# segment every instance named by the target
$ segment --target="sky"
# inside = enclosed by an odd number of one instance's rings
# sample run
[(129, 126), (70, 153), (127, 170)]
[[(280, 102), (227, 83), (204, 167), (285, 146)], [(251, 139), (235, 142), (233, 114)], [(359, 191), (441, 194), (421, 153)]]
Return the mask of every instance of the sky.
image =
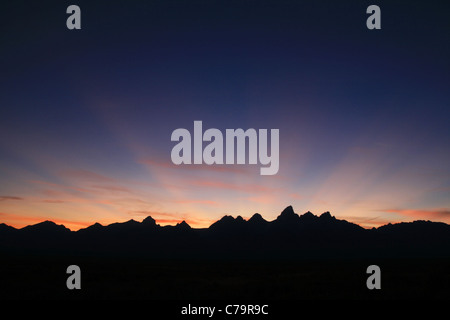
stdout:
[[(78, 230), (97, 222), (105, 225), (132, 219), (139, 221), (150, 215), (161, 225), (173, 225), (184, 220), (194, 227), (206, 227), (225, 215), (250, 217), (257, 212), (271, 222), (289, 204), (300, 214), (310, 211), (317, 215), (326, 212), (368, 228), (401, 221), (428, 220), (450, 223), (450, 22), (444, 1), (255, 1), (246, 0), (224, 1), (45, 1), (15, 1), (2, 5), (0, 18), (0, 221), (17, 228), (47, 220)], [(179, 127), (193, 132), (194, 121), (202, 121), (203, 129), (279, 129), (279, 172), (274, 175), (260, 175), (260, 165), (173, 165), (171, 133)], [(81, 8), (81, 30), (68, 30), (66, 7), (75, 3)], [(368, 30), (366, 7), (375, 3), (381, 8), (381, 30)]]

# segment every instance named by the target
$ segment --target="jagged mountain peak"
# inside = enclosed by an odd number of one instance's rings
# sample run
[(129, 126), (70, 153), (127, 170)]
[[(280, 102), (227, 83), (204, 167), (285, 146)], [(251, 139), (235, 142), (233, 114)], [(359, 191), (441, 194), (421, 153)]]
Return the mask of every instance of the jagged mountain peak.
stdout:
[[(64, 252), (68, 251), (105, 254), (135, 254), (144, 256), (185, 257), (187, 249), (207, 255), (220, 257), (224, 256), (243, 257), (253, 254), (260, 257), (285, 255), (287, 257), (304, 257), (304, 254), (334, 254), (337, 247), (351, 254), (365, 254), (371, 250), (389, 249), (398, 239), (402, 239), (403, 247), (395, 247), (391, 254), (405, 249), (404, 254), (410, 254), (412, 246), (419, 249), (414, 254), (433, 254), (438, 257), (446, 254), (450, 241), (450, 224), (425, 221), (391, 224), (376, 229), (368, 230), (345, 220), (336, 219), (327, 211), (319, 216), (306, 212), (300, 216), (294, 212), (292, 206), (288, 206), (274, 221), (266, 221), (258, 212), (247, 220), (229, 215), (223, 217), (208, 228), (195, 229), (190, 227), (185, 220), (174, 226), (161, 227), (149, 216), (141, 222), (133, 220), (103, 226), (97, 223), (85, 229), (73, 232), (63, 226), (50, 221), (46, 221), (20, 229), (12, 229), (0, 224), (0, 239), (5, 243), (12, 246), (11, 250), (27, 250)], [(377, 251), (380, 255), (384, 251)]]
[(335, 217), (331, 215), (329, 211), (325, 211), (327, 212), (322, 213), (319, 218), (324, 219), (328, 219), (326, 220), (332, 219), (336, 219)]
[(255, 213), (248, 221), (250, 223), (267, 223), (267, 222), (259, 213)]
[(225, 215), (219, 220), (213, 223), (210, 227), (211, 228), (218, 228), (216, 227), (223, 228), (232, 227), (238, 225), (243, 225), (246, 221), (240, 216), (239, 216), (235, 218), (233, 216), (229, 215)]
[(147, 216), (142, 222), (143, 225), (150, 226), (156, 226), (156, 222), (151, 216)]
[(300, 218), (305, 219), (313, 219), (318, 217), (316, 216), (312, 213), (313, 212), (308, 211), (307, 212), (301, 215)]
[(63, 224), (59, 225), (52, 221), (47, 220), (36, 224), (27, 226), (19, 230), (27, 232), (29, 231), (46, 232), (57, 232), (61, 231), (66, 232), (70, 232), (70, 229), (66, 228)]
[(182, 229), (191, 229), (191, 227), (184, 219), (181, 223), (177, 223), (176, 227)]
[(288, 206), (281, 212), (280, 216), (287, 216), (296, 215), (292, 206), (290, 205)]

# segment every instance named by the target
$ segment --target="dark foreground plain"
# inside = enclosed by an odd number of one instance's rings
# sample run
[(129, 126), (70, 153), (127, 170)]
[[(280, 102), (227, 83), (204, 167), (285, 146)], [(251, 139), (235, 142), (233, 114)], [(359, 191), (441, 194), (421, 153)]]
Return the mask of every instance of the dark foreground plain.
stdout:
[[(390, 300), (403, 299), (450, 300), (450, 259), (380, 259), (376, 260), (330, 259), (294, 261), (286, 260), (235, 260), (231, 261), (209, 260), (161, 260), (97, 258), (93, 257), (3, 257), (0, 261), (1, 288), (0, 299), (7, 299), (126, 299), (172, 300), (224, 300), (228, 301), (245, 300), (260, 301), (346, 299), (386, 299)], [(366, 273), (367, 266), (377, 264), (381, 270), (381, 290), (369, 290), (366, 285), (366, 280), (370, 275)], [(69, 276), (66, 272), (67, 267), (74, 264), (81, 268), (81, 290), (69, 290), (66, 286), (66, 281)]]
[[(305, 305), (312, 301), (332, 300), (385, 301), (413, 300), (424, 301), (450, 300), (450, 225), (436, 222), (422, 221), (386, 225), (375, 229), (365, 229), (348, 221), (336, 219), (329, 212), (316, 216), (309, 212), (298, 216), (290, 205), (273, 221), (266, 221), (257, 213), (248, 220), (226, 216), (206, 229), (194, 229), (184, 222), (174, 226), (159, 226), (151, 216), (139, 222), (133, 220), (104, 226), (97, 224), (75, 232), (49, 221), (18, 229), (0, 223), (0, 300), (11, 299), (76, 301), (145, 300), (158, 307), (169, 304), (170, 310), (178, 310), (180, 306), (207, 301), (269, 303), (290, 301), (289, 306), (296, 306), (300, 300)], [(81, 270), (81, 289), (67, 289), (66, 282), (69, 276), (66, 268), (76, 264)], [(377, 265), (381, 271), (381, 289), (369, 290), (366, 283), (368, 278), (367, 267)]]

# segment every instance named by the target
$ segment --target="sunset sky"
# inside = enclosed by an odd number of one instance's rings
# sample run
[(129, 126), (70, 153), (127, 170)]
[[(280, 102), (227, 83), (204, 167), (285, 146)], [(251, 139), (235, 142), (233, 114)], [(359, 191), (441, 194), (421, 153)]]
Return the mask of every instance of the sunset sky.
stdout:
[[(375, 1), (381, 8), (382, 30), (367, 30), (366, 25), (368, 1), (197, 1), (83, 1), (18, 1), (2, 5), (0, 17), (0, 221), (18, 228), (48, 219), (76, 231), (97, 222), (105, 224), (133, 219), (139, 221), (150, 215), (161, 225), (174, 224), (185, 220), (193, 227), (206, 227), (226, 214), (248, 218), (258, 211), (266, 220), (274, 220), (286, 206), (292, 205), (298, 214), (310, 211), (317, 215), (329, 210), (334, 216), (368, 227), (403, 221), (424, 220), (450, 222), (450, 22), (446, 8), (423, 1), (400, 5), (387, 1)], [(280, 165), (278, 173), (272, 176), (260, 176), (260, 165), (173, 165), (171, 159), (171, 132), (180, 127), (193, 132), (194, 120), (202, 120), (204, 129), (280, 129)], [(81, 30), (68, 30), (66, 9), (72, 3), (81, 7)]]

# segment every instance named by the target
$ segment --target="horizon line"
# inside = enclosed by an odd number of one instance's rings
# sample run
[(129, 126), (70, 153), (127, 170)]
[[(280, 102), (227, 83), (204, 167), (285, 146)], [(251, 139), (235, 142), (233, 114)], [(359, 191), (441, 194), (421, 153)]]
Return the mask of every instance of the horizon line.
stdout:
[(273, 220), (266, 220), (262, 215), (257, 212), (253, 214), (250, 218), (245, 218), (239, 215), (235, 217), (229, 214), (225, 214), (219, 219), (214, 221), (207, 227), (192, 227), (184, 218), (174, 225), (170, 224), (166, 224), (162, 225), (157, 222), (160, 221), (168, 221), (164, 219), (154, 219), (150, 214), (141, 220), (143, 221), (138, 221), (132, 218), (125, 221), (117, 221), (105, 225), (99, 222), (95, 222), (88, 225), (84, 223), (76, 222), (72, 222), (69, 224), (78, 224), (87, 225), (86, 227), (75, 230), (70, 229), (63, 223), (59, 224), (56, 222), (48, 219), (32, 224), (27, 225), (19, 228), (2, 222), (0, 225), (4, 225), (15, 229), (16, 230), (21, 230), (28, 227), (33, 226), (47, 222), (50, 222), (58, 226), (62, 226), (72, 232), (77, 232), (98, 224), (103, 227), (107, 227), (116, 224), (122, 224), (130, 222), (135, 222), (141, 224), (147, 219), (150, 218), (154, 221), (157, 227), (175, 227), (183, 223), (187, 224), (189, 228), (197, 230), (208, 229), (213, 225), (226, 217), (230, 217), (234, 220), (241, 218), (243, 221), (247, 222), (258, 214), (265, 222), (270, 223), (277, 221), (283, 212), (290, 207), (292, 208), (292, 213), (299, 218), (307, 214), (311, 214), (314, 218), (320, 218), (328, 213), (331, 218), (340, 221), (345, 221), (356, 225), (366, 230), (377, 229), (389, 225), (395, 225), (404, 223), (423, 222), (442, 223), (448, 225), (450, 225), (444, 222), (419, 219), (411, 221), (402, 221), (393, 223), (389, 222), (376, 227), (365, 227), (357, 223), (344, 219), (339, 219), (332, 215), (330, 211), (326, 211), (319, 215), (316, 215), (309, 210), (301, 214), (296, 213), (291, 205), (283, 209), (279, 215)]

